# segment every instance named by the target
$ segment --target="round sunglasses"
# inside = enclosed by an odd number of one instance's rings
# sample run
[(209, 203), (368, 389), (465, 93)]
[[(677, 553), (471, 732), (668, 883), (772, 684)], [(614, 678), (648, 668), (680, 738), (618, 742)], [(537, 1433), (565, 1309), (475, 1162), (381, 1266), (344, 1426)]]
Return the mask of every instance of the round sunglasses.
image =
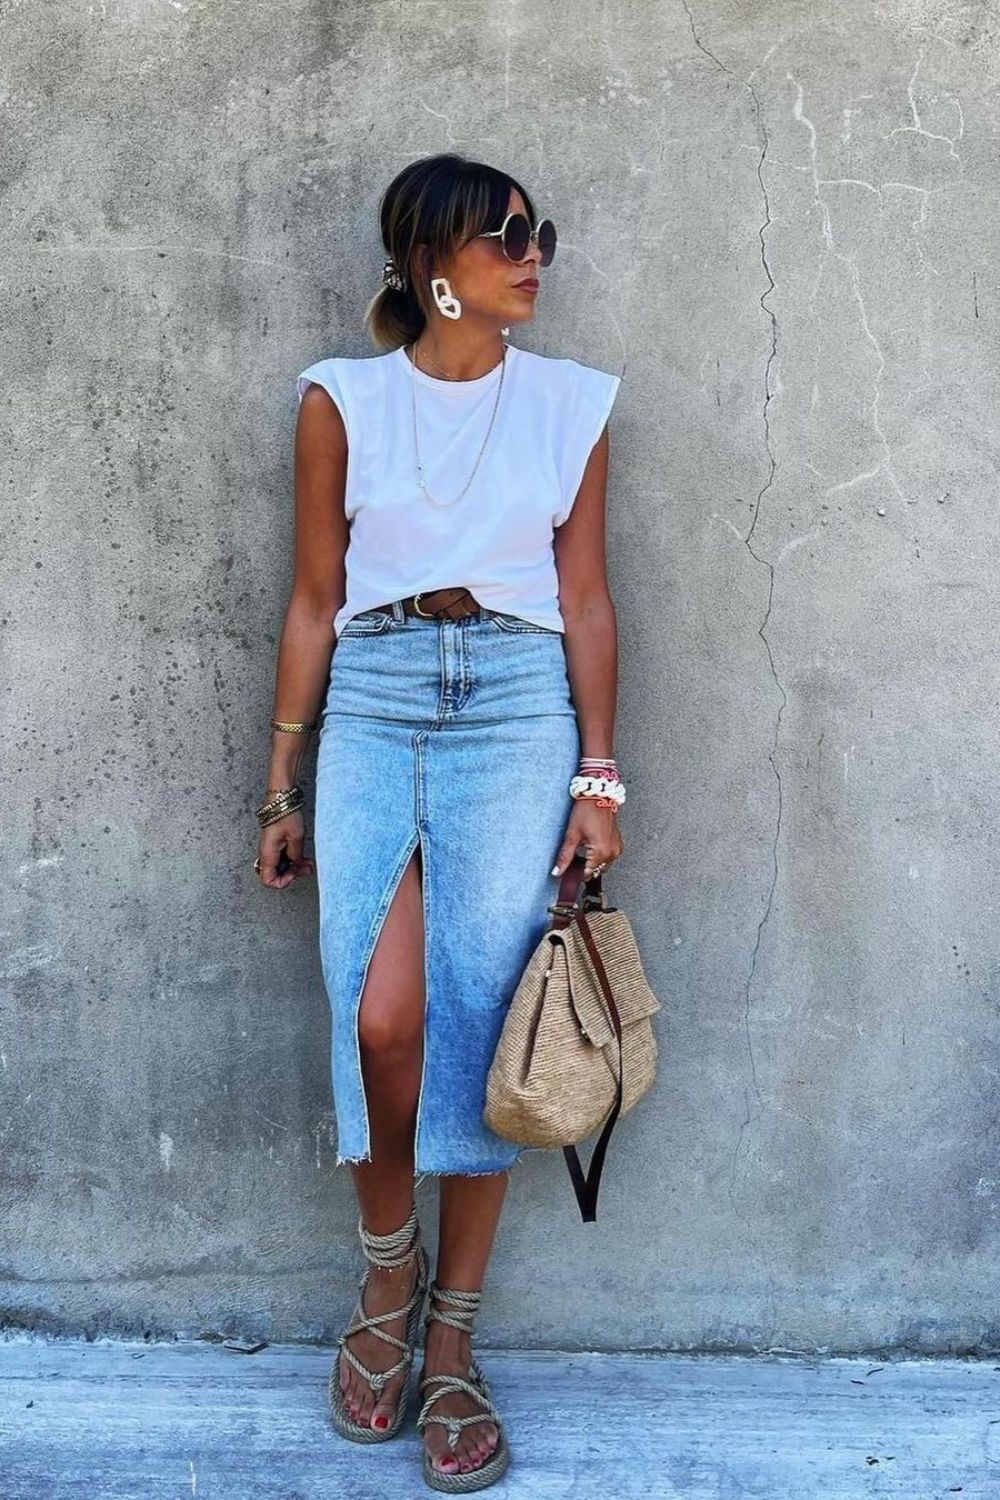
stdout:
[(524, 259), (532, 240), (536, 243), (540, 252), (540, 262), (543, 267), (549, 265), (554, 257), (557, 239), (555, 226), (551, 219), (544, 218), (533, 231), (526, 216), (519, 211), (509, 213), (500, 229), (480, 234), (475, 237), (499, 237), (503, 254), (514, 263)]

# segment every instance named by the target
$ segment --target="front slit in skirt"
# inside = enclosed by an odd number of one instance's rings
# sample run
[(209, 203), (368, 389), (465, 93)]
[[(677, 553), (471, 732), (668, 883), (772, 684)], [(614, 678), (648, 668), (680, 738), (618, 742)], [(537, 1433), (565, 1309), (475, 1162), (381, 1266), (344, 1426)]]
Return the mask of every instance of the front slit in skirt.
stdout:
[(392, 613), (368, 610), (347, 621), (333, 650), (317, 753), (315, 831), (322, 971), (332, 1013), (332, 1081), (338, 1164), (371, 1159), (371, 1136), (358, 1033), (360, 1002), (369, 964), (399, 880), (419, 841), (422, 856), (425, 978), (423, 1061), (415, 1135), (416, 1173), (484, 1174), (510, 1168), (525, 1149), (498, 1136), (482, 1121), (487, 1075), (511, 998), (525, 966), (547, 927), (559, 883), (551, 873), (572, 806), (568, 785), (578, 766), (580, 742), (561, 632), (485, 608), (457, 620), (408, 617), (397, 600)]

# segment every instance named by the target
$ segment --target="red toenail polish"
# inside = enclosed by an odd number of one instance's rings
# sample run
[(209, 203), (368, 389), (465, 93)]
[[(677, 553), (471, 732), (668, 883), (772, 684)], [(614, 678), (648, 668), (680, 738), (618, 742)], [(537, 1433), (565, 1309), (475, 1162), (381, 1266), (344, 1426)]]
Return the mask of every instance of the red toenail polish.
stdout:
[(383, 1415), (375, 1418), (374, 1421), (374, 1425), (378, 1428), (383, 1429), (388, 1427), (389, 1423), (389, 1418)]

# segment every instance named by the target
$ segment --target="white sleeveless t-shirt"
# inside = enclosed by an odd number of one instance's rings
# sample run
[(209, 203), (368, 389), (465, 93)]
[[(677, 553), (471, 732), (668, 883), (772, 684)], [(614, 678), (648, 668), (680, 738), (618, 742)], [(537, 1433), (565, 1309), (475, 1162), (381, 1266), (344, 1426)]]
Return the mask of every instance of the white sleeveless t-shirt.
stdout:
[[(345, 558), (346, 598), (333, 623), (335, 635), (357, 613), (418, 592), (453, 586), (467, 587), (481, 605), (563, 632), (552, 532), (569, 517), (590, 454), (608, 418), (622, 378), (571, 359), (549, 357), (508, 345), (495, 420), (475, 475), (460, 500), (485, 438), (497, 395), (501, 366), (472, 381), (450, 381), (413, 368), (404, 348), (368, 358), (331, 357), (310, 365), (296, 378), (299, 402), (310, 383), (319, 383), (336, 403), (348, 434), (345, 502), (350, 534)], [(416, 465), (411, 385), (415, 377), (419, 455), (427, 487), (437, 504), (424, 495)]]

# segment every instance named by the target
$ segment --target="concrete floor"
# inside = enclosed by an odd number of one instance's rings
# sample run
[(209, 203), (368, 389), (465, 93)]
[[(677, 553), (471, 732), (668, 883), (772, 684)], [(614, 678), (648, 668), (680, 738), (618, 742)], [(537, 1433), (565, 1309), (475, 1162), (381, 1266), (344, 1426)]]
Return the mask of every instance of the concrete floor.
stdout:
[[(513, 1463), (492, 1494), (526, 1500), (669, 1500), (852, 1500), (863, 1496), (995, 1500), (1000, 1493), (1000, 1362), (951, 1360), (884, 1363), (862, 1360), (493, 1352), (476, 1346), (512, 1443)], [(415, 1500), (432, 1493), (420, 1479), (414, 1380), (410, 1418), (400, 1438), (369, 1449), (342, 1440), (325, 1420), (325, 1385), (332, 1351), (300, 1346), (268, 1347), (255, 1354), (233, 1353), (210, 1343), (138, 1344), (43, 1341), (17, 1337), (0, 1342), (0, 1500), (366, 1500)]]

